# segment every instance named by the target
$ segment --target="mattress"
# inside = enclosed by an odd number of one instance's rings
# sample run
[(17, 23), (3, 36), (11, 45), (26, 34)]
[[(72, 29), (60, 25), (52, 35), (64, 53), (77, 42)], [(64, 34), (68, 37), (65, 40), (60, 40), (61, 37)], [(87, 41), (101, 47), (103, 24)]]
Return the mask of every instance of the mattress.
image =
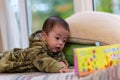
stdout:
[(115, 66), (113, 66), (111, 67), (101, 71), (96, 72), (87, 76), (81, 77), (77, 77), (79, 76), (75, 75), (74, 69), (72, 67), (71, 72), (67, 73), (46, 73), (36, 72), (22, 73), (0, 73), (0, 80), (120, 80), (120, 71), (119, 67), (120, 69), (120, 64), (119, 64)]
[(77, 80), (80, 78), (73, 73), (75, 72), (65, 73), (44, 73), (36, 72), (33, 72), (29, 73), (1, 73), (0, 76), (0, 80)]

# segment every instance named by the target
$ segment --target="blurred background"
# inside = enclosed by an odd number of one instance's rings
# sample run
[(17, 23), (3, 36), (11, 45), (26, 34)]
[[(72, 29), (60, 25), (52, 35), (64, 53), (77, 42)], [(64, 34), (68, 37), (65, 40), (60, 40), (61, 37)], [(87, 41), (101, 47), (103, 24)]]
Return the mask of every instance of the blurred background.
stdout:
[(59, 16), (65, 19), (78, 12), (89, 11), (97, 11), (106, 12), (118, 15), (120, 15), (120, 0), (1, 0), (0, 5), (0, 42), (0, 51), (9, 50), (16, 47), (20, 48), (24, 48), (28, 46), (29, 44), (28, 38), (34, 31), (39, 30), (42, 28), (43, 23), (45, 20), (47, 18), (51, 16)]

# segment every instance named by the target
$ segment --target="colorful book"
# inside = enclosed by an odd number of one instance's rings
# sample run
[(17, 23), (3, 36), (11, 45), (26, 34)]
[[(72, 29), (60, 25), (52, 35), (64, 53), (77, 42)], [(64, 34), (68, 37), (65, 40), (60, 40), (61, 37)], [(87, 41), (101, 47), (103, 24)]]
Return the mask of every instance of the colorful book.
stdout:
[(120, 44), (117, 44), (115, 45), (99, 46), (94, 47), (80, 48), (75, 48), (74, 51), (74, 62), (75, 70), (75, 74), (79, 76), (84, 76), (95, 72), (98, 71), (102, 70), (111, 66), (113, 66), (119, 63), (120, 61)]

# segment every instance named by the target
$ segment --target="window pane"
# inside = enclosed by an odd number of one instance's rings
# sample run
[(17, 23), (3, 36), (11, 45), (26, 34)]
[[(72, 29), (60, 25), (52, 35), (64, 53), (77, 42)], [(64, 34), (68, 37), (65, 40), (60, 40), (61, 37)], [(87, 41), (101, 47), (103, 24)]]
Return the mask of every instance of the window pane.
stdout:
[(94, 0), (95, 9), (96, 11), (100, 11), (107, 12), (120, 15), (120, 0)]
[[(10, 17), (7, 17), (9, 21), (10, 24), (11, 22), (11, 25), (9, 25), (9, 29), (12, 29), (8, 31), (11, 31), (11, 32), (9, 32), (9, 38), (10, 38), (9, 42), (10, 44), (8, 45), (12, 46), (10, 40), (15, 42), (14, 43), (16, 42), (17, 45), (19, 42), (19, 46), (22, 48), (24, 48), (28, 46), (28, 35), (29, 37), (28, 32), (28, 28), (26, 16), (27, 11), (24, 10), (26, 10), (25, 1), (27, 0), (8, 0), (11, 6), (10, 7), (8, 6), (10, 8), (8, 12), (10, 13), (8, 13)], [(12, 31), (13, 28), (14, 28), (15, 31)], [(13, 37), (13, 41), (12, 39)]]
[[(12, 5), (12, 9), (15, 15), (18, 25), (19, 25), (19, 20), (20, 20), (19, 13), (19, 8), (18, 1), (20, 0), (9, 0), (10, 2), (11, 7)], [(19, 27), (20, 27), (21, 26), (19, 26)]]
[(55, 16), (53, 15), (58, 16), (59, 16), (63, 18), (64, 19), (70, 16), (74, 13), (73, 6), (73, 0), (31, 0), (31, 4), (32, 16), (32, 32), (38, 30), (42, 28), (42, 25), (45, 19), (51, 16)]

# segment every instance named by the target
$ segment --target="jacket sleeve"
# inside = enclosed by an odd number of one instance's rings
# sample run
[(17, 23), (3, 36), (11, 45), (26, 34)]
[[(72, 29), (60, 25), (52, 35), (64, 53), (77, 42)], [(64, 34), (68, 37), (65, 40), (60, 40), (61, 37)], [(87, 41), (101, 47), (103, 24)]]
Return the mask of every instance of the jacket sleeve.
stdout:
[(40, 71), (43, 72), (59, 72), (59, 71), (62, 67), (57, 60), (56, 60), (52, 58), (48, 55), (47, 54), (46, 50), (45, 52), (44, 49), (39, 47), (40, 48), (34, 48), (36, 47), (30, 49), (30, 53), (29, 57), (33, 64), (35, 68), (36, 68)]
[(63, 52), (60, 52), (61, 56), (60, 58), (59, 56), (59, 62), (62, 61), (63, 62), (68, 66), (69, 66), (68, 61), (67, 61)]

